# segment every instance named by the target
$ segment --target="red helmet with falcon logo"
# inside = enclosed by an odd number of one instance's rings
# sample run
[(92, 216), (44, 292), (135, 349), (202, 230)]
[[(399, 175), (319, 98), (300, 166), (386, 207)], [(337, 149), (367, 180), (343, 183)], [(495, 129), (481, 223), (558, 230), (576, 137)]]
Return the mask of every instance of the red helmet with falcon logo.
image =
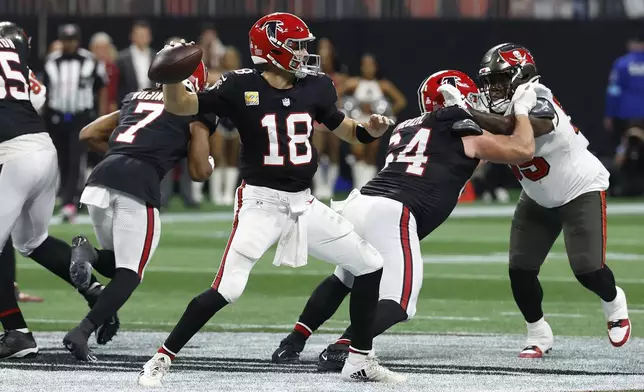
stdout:
[(208, 77), (208, 71), (203, 61), (201, 61), (197, 68), (192, 74), (192, 75), (183, 81), (184, 86), (191, 92), (196, 93), (203, 91), (206, 86)]
[(478, 89), (474, 81), (466, 73), (456, 70), (442, 70), (431, 75), (422, 82), (418, 90), (419, 107), (422, 114), (435, 111), (443, 107), (444, 103), (444, 98), (437, 88), (444, 84), (450, 84), (454, 86), (460, 91), (463, 96), (465, 101), (470, 107), (474, 106), (479, 98)]
[(309, 54), (307, 50), (307, 44), (315, 40), (308, 27), (300, 18), (292, 14), (277, 12), (265, 16), (259, 19), (250, 30), (249, 37), (251, 56), (254, 64), (270, 64), (284, 70), (295, 74), (299, 79), (309, 75), (314, 75), (319, 72), (320, 64), (320, 58), (316, 55)]
[(484, 56), (481, 62), (481, 67), (479, 73), (479, 80), (482, 86), (481, 90), (486, 96), (488, 105), (490, 110), (497, 113), (504, 113), (509, 106), (512, 96), (519, 85), (536, 80), (539, 77), (536, 65), (533, 57), (529, 50), (523, 46), (511, 43), (504, 43), (491, 48)]

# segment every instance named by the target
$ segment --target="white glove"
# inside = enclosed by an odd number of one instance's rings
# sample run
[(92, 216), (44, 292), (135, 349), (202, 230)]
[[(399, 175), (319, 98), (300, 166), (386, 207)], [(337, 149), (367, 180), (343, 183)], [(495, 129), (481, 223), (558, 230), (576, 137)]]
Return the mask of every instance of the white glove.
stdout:
[(444, 84), (438, 87), (437, 91), (442, 94), (445, 102), (444, 105), (445, 107), (456, 106), (463, 108), (464, 109), (468, 109), (464, 101), (463, 97), (461, 93), (457, 88), (450, 84)]
[(211, 156), (209, 156), (208, 159), (210, 165), (213, 170), (214, 170), (215, 166), (214, 158)]
[(543, 85), (543, 84), (536, 82), (537, 83), (533, 83), (533, 86), (534, 90), (538, 97), (542, 97), (551, 100), (553, 99), (553, 95), (550, 89)]
[(515, 115), (528, 115), (531, 110), (533, 109), (536, 104), (537, 100), (537, 95), (534, 89), (534, 83), (527, 83), (519, 86), (516, 90), (512, 98), (513, 110)]

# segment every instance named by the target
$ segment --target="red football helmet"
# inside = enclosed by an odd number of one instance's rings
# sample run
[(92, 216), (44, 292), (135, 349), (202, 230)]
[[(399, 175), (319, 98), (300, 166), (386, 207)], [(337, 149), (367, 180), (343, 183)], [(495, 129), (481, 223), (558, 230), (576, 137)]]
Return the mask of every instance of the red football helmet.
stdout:
[(201, 61), (197, 68), (192, 74), (192, 75), (183, 81), (184, 86), (190, 91), (196, 93), (203, 91), (206, 86), (207, 81), (208, 77), (208, 71), (203, 61)]
[(295, 74), (299, 79), (309, 75), (314, 75), (319, 72), (320, 64), (320, 58), (316, 55), (309, 54), (306, 48), (307, 44), (315, 39), (308, 27), (300, 18), (292, 14), (277, 12), (265, 16), (259, 19), (249, 31), (249, 37), (251, 56), (254, 64), (272, 64), (277, 67)]
[(444, 84), (451, 84), (457, 88), (462, 94), (466, 103), (472, 108), (479, 98), (479, 94), (478, 89), (474, 81), (466, 74), (460, 71), (454, 70), (444, 70), (435, 73), (424, 80), (419, 87), (418, 92), (419, 105), (421, 113), (431, 112), (443, 107), (444, 101), (442, 94), (438, 92), (438, 88)]

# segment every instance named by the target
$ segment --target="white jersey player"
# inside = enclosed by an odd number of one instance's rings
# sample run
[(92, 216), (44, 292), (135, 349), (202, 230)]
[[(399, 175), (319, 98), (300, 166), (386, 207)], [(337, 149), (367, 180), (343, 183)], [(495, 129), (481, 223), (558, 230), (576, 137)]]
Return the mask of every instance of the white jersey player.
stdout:
[(535, 158), (512, 169), (524, 188), (513, 217), (510, 240), (510, 257), (509, 272), (514, 298), (527, 323), (528, 337), (520, 358), (540, 358), (553, 347), (553, 335), (549, 325), (544, 319), (541, 305), (543, 294), (538, 278), (539, 270), (554, 242), (563, 230), (570, 265), (578, 281), (585, 287), (599, 296), (606, 317), (609, 340), (613, 346), (620, 347), (629, 340), (631, 330), (625, 295), (622, 289), (616, 286), (613, 274), (606, 264), (606, 203), (605, 192), (608, 187), (609, 172), (587, 149), (589, 142), (571, 123), (569, 118), (547, 87), (536, 82), (539, 78), (534, 58), (528, 49), (520, 45), (505, 43), (494, 47), (487, 52), (482, 61), (479, 76), (489, 112), (473, 111), (474, 117), (482, 127), (494, 133), (509, 133), (512, 129), (512, 117), (508, 116), (513, 92), (520, 84), (535, 83), (538, 101), (530, 116), (535, 135)]

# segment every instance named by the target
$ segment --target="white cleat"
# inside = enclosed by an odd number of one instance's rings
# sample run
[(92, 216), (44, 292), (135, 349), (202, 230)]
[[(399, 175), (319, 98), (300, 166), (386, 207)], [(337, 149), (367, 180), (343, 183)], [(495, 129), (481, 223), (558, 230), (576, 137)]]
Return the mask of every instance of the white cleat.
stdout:
[(163, 378), (169, 369), (171, 364), (171, 360), (169, 356), (162, 353), (157, 353), (143, 366), (143, 370), (139, 373), (138, 384), (147, 387), (161, 387)]
[(521, 358), (543, 358), (543, 356), (551, 351), (553, 345), (554, 339), (553, 333), (548, 323), (542, 318), (540, 320), (534, 323), (527, 323), (528, 331), (528, 336), (526, 340), (525, 346), (518, 356)]
[(609, 302), (602, 301), (602, 307), (607, 321), (608, 329), (608, 335), (610, 343), (615, 347), (620, 347), (624, 345), (629, 341), (631, 334), (631, 324), (628, 315), (627, 303), (624, 291), (620, 287), (616, 287), (617, 291), (617, 296), (613, 301)]
[(403, 375), (392, 371), (379, 364), (378, 359), (373, 355), (365, 356), (363, 355), (350, 353), (343, 367), (341, 375), (343, 380), (354, 382), (374, 382), (397, 383), (401, 383), (406, 381), (406, 377)]

